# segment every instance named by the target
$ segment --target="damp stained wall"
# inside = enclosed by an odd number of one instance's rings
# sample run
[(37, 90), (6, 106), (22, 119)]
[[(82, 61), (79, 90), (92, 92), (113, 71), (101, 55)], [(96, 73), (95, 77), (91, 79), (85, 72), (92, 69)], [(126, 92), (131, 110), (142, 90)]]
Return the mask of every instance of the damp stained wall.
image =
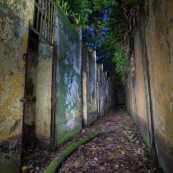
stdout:
[(105, 112), (108, 112), (111, 107), (111, 92), (110, 94), (111, 90), (110, 79), (109, 80), (108, 75), (106, 71), (105, 73), (106, 77), (105, 84)]
[(87, 86), (88, 92), (88, 124), (90, 124), (94, 122), (97, 118), (97, 108), (96, 97), (97, 99), (96, 93), (97, 95), (96, 88), (96, 53), (95, 51), (91, 54), (90, 52), (88, 55), (88, 74), (87, 72), (88, 78)]
[(40, 41), (38, 45), (38, 58), (37, 73), (36, 92), (36, 108), (35, 127), (35, 132), (37, 141), (37, 145), (43, 148), (49, 148), (50, 144), (51, 124), (51, 99), (52, 79), (52, 63), (53, 51), (53, 47), (41, 41)]
[(97, 76), (98, 80), (97, 78), (98, 83), (97, 86), (98, 84), (97, 90), (98, 88), (97, 104), (98, 102), (98, 116), (104, 116), (105, 110), (105, 90), (104, 86), (105, 88), (104, 83), (105, 81), (104, 80), (103, 65), (104, 64), (97, 64)]
[(69, 22), (59, 7), (57, 13), (56, 24), (57, 28), (56, 29), (57, 51), (58, 57), (57, 61), (56, 84), (57, 87), (56, 92), (56, 145), (58, 146), (73, 136), (81, 131), (82, 127), (82, 119), (81, 88), (81, 58), (82, 54), (81, 41), (81, 36), (74, 28)]
[(89, 112), (88, 107), (88, 52), (87, 48), (83, 45), (82, 50), (82, 121), (85, 127), (86, 126), (88, 125), (88, 116)]
[(130, 59), (130, 67), (127, 80), (126, 94), (126, 98), (127, 108), (128, 112), (132, 115), (133, 119), (135, 122), (136, 124), (137, 122), (137, 115), (136, 94), (136, 77), (135, 66), (136, 68), (135, 60), (134, 56), (131, 56)]
[[(127, 96), (129, 101), (128, 106), (132, 112), (133, 116), (138, 117), (136, 121), (139, 125), (141, 132), (146, 129), (147, 135), (147, 139), (150, 134), (150, 141), (153, 143), (155, 140), (155, 146), (159, 164), (166, 173), (173, 173), (173, 164), (172, 166), (173, 158), (173, 90), (173, 20), (173, 1), (171, 0), (159, 1), (161, 0), (147, 0), (141, 8), (140, 6), (140, 12), (138, 16), (138, 26), (135, 32), (135, 39), (136, 43), (135, 48), (135, 55), (136, 67), (135, 71), (136, 75), (136, 89), (132, 86), (133, 80), (129, 75), (127, 88), (128, 92)], [(143, 136), (146, 141), (147, 141), (144, 136), (144, 131)], [(151, 135), (153, 132), (154, 136)]]
[(89, 125), (94, 122), (97, 118), (97, 92), (96, 85), (97, 81), (96, 76), (97, 69), (96, 68), (96, 52), (90, 53), (83, 45), (82, 56), (82, 97), (83, 115), (83, 123), (85, 126)]
[(36, 106), (36, 92), (37, 74), (38, 56), (38, 41), (33, 38), (29, 38), (29, 39), (26, 64), (27, 64), (25, 78), (26, 76), (25, 83), (25, 97), (24, 114), (24, 119), (23, 121), (24, 125), (31, 126), (35, 126), (35, 120), (36, 110), (35, 112)]
[(148, 18), (146, 30), (146, 39), (147, 53), (149, 61), (149, 69), (151, 88), (151, 93), (153, 116), (156, 148), (159, 160), (159, 163), (166, 173), (172, 173), (173, 171), (173, 119), (173, 59), (173, 8), (172, 10), (173, 4), (173, 0), (162, 1), (154, 0), (147, 3), (148, 11)]
[[(152, 147), (151, 136), (152, 135), (150, 122), (151, 123), (150, 117), (148, 92), (148, 82), (147, 77), (145, 48), (142, 42), (143, 38), (143, 34), (139, 34), (141, 33), (137, 29), (134, 35), (134, 53), (135, 51), (134, 57), (131, 57), (131, 67), (128, 74), (128, 94), (130, 94), (130, 98), (128, 95), (128, 106), (135, 122), (136, 123), (143, 138), (145, 142), (149, 147), (150, 148)], [(143, 21), (141, 18), (141, 26)]]
[(28, 32), (29, 19), (32, 19), (33, 13), (33, 1), (21, 0), (16, 1), (10, 0), (2, 0), (0, 3), (0, 101), (0, 163), (0, 172), (12, 173), (19, 172), (20, 166), (21, 141), (22, 129), (23, 104), (20, 100), (24, 97), (24, 91), (25, 63), (22, 56), (26, 53), (27, 46)]

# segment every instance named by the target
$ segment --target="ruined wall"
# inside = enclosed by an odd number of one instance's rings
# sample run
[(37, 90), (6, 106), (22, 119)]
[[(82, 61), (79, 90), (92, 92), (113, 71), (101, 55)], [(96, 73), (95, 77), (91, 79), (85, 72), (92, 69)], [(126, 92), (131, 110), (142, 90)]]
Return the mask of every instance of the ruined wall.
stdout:
[(127, 80), (126, 93), (126, 97), (127, 101), (126, 99), (127, 108), (128, 112), (132, 115), (133, 119), (137, 125), (137, 113), (136, 96), (136, 73), (135, 69), (136, 65), (134, 57), (132, 56), (130, 60), (130, 67)]
[[(139, 32), (136, 28), (136, 31), (134, 35), (134, 50), (135, 54), (134, 57), (131, 57), (131, 68), (129, 69), (128, 78), (128, 94), (129, 94), (127, 102), (128, 102), (128, 106), (130, 110), (129, 110), (132, 115), (135, 122), (138, 126), (142, 136), (144, 140), (151, 149), (151, 141), (150, 136), (152, 135), (150, 129), (150, 116), (148, 96), (148, 82), (147, 78), (146, 61), (145, 47), (142, 43), (143, 35), (139, 33)], [(141, 26), (143, 21), (141, 19)]]
[[(135, 88), (129, 83), (133, 82), (129, 74), (129, 79), (127, 88), (128, 92), (127, 96), (129, 101), (128, 106), (131, 111), (136, 101), (136, 111), (131, 113), (137, 115), (137, 122), (141, 132), (146, 142), (149, 143), (155, 144), (156, 151), (160, 165), (166, 173), (173, 173), (173, 154), (172, 156), (173, 148), (173, 102), (173, 32), (173, 1), (171, 0), (159, 1), (161, 0), (147, 0), (144, 5), (140, 8), (138, 26), (135, 32), (135, 55), (136, 67), (135, 71), (136, 75), (136, 84)], [(154, 137), (151, 135), (154, 134)]]
[(172, 79), (173, 73), (173, 9), (172, 11), (173, 4), (172, 0), (163, 1), (153, 0), (147, 4), (148, 8), (149, 15), (148, 21), (146, 29), (146, 39), (147, 53), (149, 61), (149, 69), (151, 88), (152, 107), (153, 113), (154, 128), (156, 147), (159, 159), (159, 163), (166, 172), (173, 172), (173, 164), (172, 166), (173, 158), (173, 124), (173, 77)]
[(19, 171), (20, 167), (21, 140), (22, 130), (23, 103), (19, 100), (24, 97), (24, 81), (25, 74), (24, 61), (23, 57), (26, 52), (27, 47), (28, 31), (29, 19), (32, 19), (33, 13), (33, 1), (21, 0), (17, 1), (7, 0), (6, 1), (2, 0), (0, 3), (0, 101), (0, 163), (0, 172), (13, 173)]
[(88, 119), (88, 124), (90, 124), (96, 120), (97, 118), (97, 108), (96, 97), (97, 99), (96, 93), (97, 95), (96, 88), (96, 52), (93, 52), (91, 55), (89, 52), (88, 61), (88, 83), (87, 87), (88, 91), (88, 114), (89, 112)]
[(106, 74), (105, 89), (105, 111), (108, 112), (111, 107), (112, 102), (111, 93), (111, 89), (110, 80), (107, 75), (107, 72)]
[(57, 66), (57, 75), (56, 80), (57, 84), (56, 105), (56, 145), (58, 146), (71, 137), (80, 132), (82, 125), (82, 121), (81, 90), (81, 38), (78, 33), (69, 22), (63, 13), (59, 8), (57, 11), (56, 26), (57, 24), (56, 34), (56, 38), (58, 47), (57, 51), (58, 55)]
[(87, 48), (83, 45), (82, 50), (82, 119), (84, 126), (87, 126), (88, 124), (88, 116), (89, 112), (88, 107), (88, 52)]
[(50, 132), (51, 126), (51, 101), (52, 73), (52, 65), (53, 49), (51, 46), (45, 43), (40, 41), (38, 47), (38, 62), (37, 73), (36, 92), (36, 108), (35, 127), (35, 132), (37, 140), (37, 145), (44, 148), (44, 147), (48, 147), (50, 144), (50, 138), (51, 130)]
[(103, 70), (103, 64), (97, 64), (97, 80), (98, 84), (97, 82), (98, 87), (97, 85), (98, 92), (97, 96), (98, 110), (98, 116), (104, 116), (105, 110), (105, 87), (104, 83), (105, 85), (105, 80)]
[(83, 45), (82, 56), (82, 93), (82, 97), (83, 115), (83, 122), (85, 126), (89, 125), (94, 122), (97, 118), (97, 98), (96, 81), (97, 83), (96, 74), (97, 71), (96, 66), (96, 52), (94, 52), (91, 54)]

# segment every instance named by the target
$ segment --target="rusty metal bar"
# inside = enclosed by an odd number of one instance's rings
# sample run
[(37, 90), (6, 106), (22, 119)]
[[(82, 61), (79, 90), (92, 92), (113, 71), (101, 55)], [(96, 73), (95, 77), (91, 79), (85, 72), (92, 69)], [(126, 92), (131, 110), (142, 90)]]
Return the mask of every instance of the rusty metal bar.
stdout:
[(51, 93), (52, 91), (51, 96), (51, 145), (53, 150), (55, 149), (55, 145), (56, 137), (55, 139), (56, 123), (56, 74), (57, 58), (57, 45), (54, 45), (53, 52), (52, 68), (52, 88)]
[[(38, 30), (39, 24), (39, 8), (40, 10), (39, 4), (37, 8), (37, 12), (36, 25), (36, 30)], [(37, 1), (39, 2), (41, 0)]]
[(49, 41), (49, 43), (53, 44), (54, 40), (54, 38), (53, 38), (56, 25), (54, 24), (56, 23), (55, 20), (56, 4), (55, 3), (53, 0), (39, 0), (37, 1), (35, 0), (34, 6), (35, 8), (35, 15), (33, 24), (32, 28), (34, 32), (37, 31), (36, 34), (40, 33), (39, 34), (39, 36), (43, 39), (47, 41)]

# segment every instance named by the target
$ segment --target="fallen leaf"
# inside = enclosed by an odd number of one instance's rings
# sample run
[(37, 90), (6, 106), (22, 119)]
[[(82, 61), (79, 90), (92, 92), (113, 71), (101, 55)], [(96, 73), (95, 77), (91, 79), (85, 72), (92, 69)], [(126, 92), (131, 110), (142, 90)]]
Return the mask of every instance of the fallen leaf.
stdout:
[(124, 155), (126, 153), (122, 150), (118, 150), (120, 151), (120, 153)]
[(106, 139), (112, 141), (112, 138), (108, 138)]
[(93, 146), (91, 149), (92, 150), (96, 150)]
[(23, 171), (21, 172), (25, 172), (27, 169), (27, 167), (26, 166), (22, 166), (21, 170)]
[(109, 158), (110, 157), (114, 157), (114, 154), (112, 153), (108, 153)]

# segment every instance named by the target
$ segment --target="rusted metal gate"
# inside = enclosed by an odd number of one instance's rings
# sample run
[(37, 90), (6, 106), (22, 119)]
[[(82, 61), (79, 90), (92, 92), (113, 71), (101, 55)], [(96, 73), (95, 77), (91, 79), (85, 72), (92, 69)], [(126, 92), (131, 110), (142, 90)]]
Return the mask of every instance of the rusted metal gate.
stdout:
[(54, 1), (55, 0), (35, 0), (34, 6), (34, 21), (32, 25), (30, 22), (30, 29), (34, 31), (35, 33), (39, 35), (39, 38), (44, 40), (50, 44), (53, 45), (54, 43), (55, 34), (56, 20), (55, 21), (56, 13), (56, 9), (57, 11), (56, 5)]

